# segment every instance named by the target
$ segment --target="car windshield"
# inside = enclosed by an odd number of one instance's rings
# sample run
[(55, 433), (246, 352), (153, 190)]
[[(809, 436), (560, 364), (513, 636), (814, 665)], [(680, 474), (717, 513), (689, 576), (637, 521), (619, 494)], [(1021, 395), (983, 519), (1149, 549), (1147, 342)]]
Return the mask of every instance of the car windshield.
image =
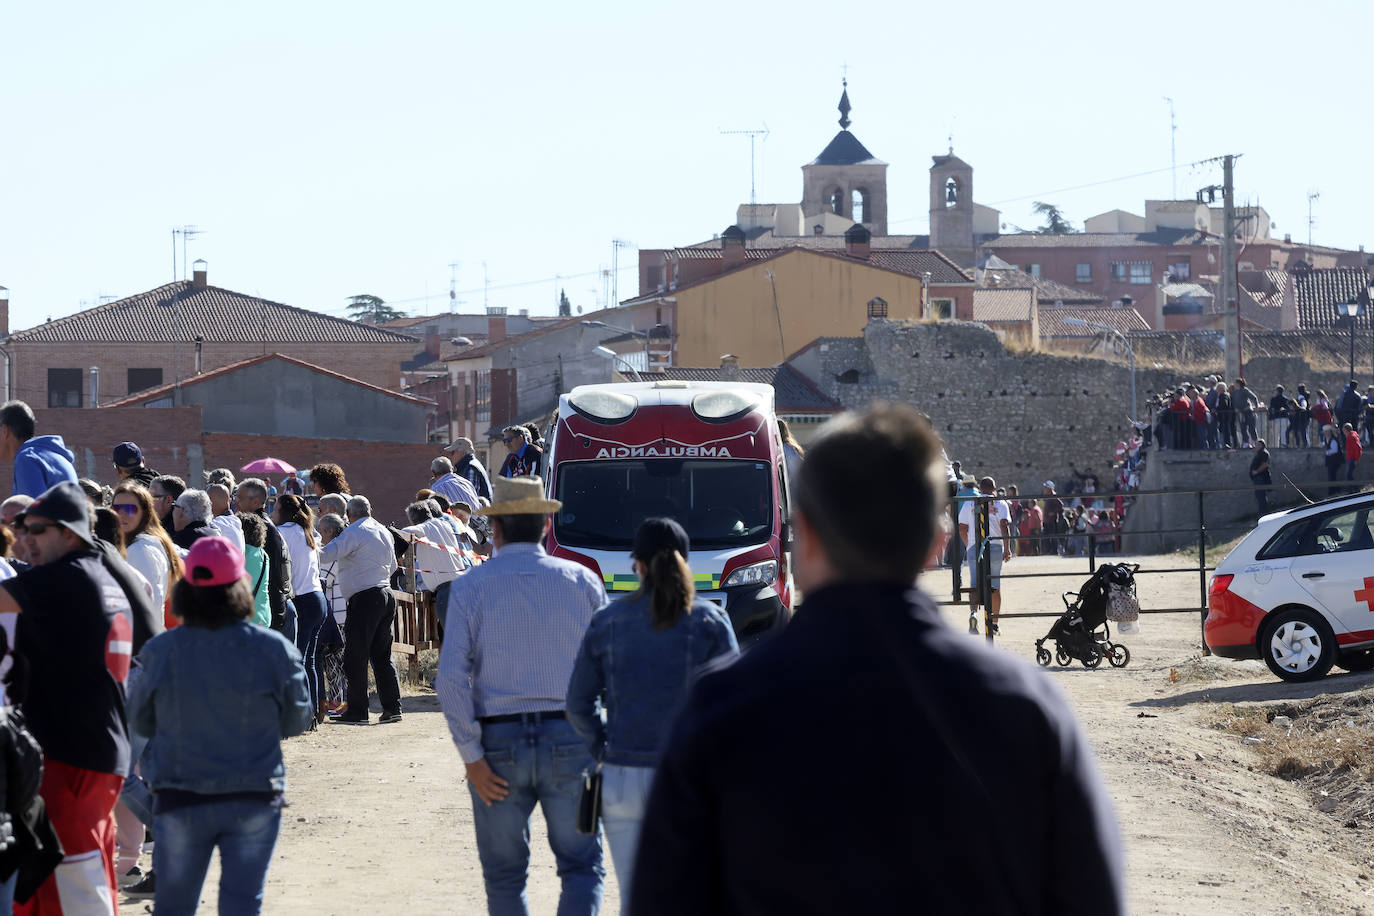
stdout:
[(562, 465), (557, 472), (555, 496), (564, 504), (555, 517), (555, 535), (561, 545), (606, 549), (630, 549), (636, 529), (646, 517), (671, 516), (684, 526), (694, 547), (730, 547), (764, 542), (772, 530), (772, 477), (768, 462), (748, 460), (702, 460), (667, 458), (640, 459), (576, 462)]

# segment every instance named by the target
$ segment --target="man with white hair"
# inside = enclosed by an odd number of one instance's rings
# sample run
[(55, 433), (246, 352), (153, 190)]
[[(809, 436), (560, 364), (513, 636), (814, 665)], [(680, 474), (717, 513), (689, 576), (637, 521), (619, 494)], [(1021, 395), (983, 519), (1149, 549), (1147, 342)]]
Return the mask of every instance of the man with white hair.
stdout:
[(490, 500), (491, 496), (491, 487), (488, 472), (475, 455), (473, 441), (466, 437), (459, 437), (446, 447), (445, 451), (452, 455), (453, 471), (461, 478), (465, 479), (471, 484), (479, 497)]
[(268, 496), (268, 485), (259, 478), (248, 478), (239, 483), (236, 494), (240, 511), (258, 516), (266, 526), (266, 540), (264, 549), (269, 558), (268, 589), (271, 616), (270, 627), (294, 642), (296, 635), (296, 616), (294, 606), (290, 557), (288, 548), (265, 508)]
[(431, 463), (431, 470), (433, 481), (429, 486), (432, 491), (445, 497), (450, 503), (463, 501), (475, 506), (477, 499), (477, 493), (469, 481), (457, 475), (449, 459), (441, 456), (434, 459)]
[(204, 490), (194, 489), (186, 489), (174, 501), (172, 511), (174, 530), (170, 535), (174, 543), (183, 549), (189, 549), (194, 542), (204, 537), (219, 535), (219, 529), (210, 523), (212, 508), (210, 497)]
[(235, 513), (231, 511), (229, 486), (223, 483), (215, 483), (208, 486), (205, 491), (210, 499), (212, 515), (209, 523), (216, 528), (219, 535), (231, 540), (242, 551), (245, 545), (242, 524)]
[(336, 564), (339, 588), (347, 599), (344, 660), (347, 683), (347, 710), (333, 721), (345, 724), (369, 724), (367, 670), (370, 662), (377, 686), (378, 699), (382, 708), (381, 725), (401, 721), (401, 704), (399, 680), (391, 655), (392, 627), (396, 612), (396, 601), (390, 589), (390, 577), (397, 567), (394, 542), (388, 529), (373, 519), (370, 501), (365, 496), (353, 496), (348, 501), (346, 509), (348, 524), (342, 533), (324, 545), (320, 552), (320, 565)]

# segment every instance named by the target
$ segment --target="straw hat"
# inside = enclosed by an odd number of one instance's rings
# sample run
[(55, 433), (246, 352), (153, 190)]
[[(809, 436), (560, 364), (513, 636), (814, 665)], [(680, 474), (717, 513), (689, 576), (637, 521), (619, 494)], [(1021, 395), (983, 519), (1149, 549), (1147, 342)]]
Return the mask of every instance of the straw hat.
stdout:
[(547, 515), (560, 510), (562, 502), (544, 498), (544, 484), (538, 476), (520, 476), (511, 478), (497, 478), (492, 480), (493, 498), (491, 505), (477, 510), (474, 514), (480, 516), (527, 515)]

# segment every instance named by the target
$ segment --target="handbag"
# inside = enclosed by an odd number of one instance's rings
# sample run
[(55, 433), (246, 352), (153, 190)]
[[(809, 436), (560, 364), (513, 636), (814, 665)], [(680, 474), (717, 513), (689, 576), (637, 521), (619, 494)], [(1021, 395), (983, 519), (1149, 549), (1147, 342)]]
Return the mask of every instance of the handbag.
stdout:
[(601, 811), (602, 779), (602, 767), (599, 761), (594, 770), (583, 770), (583, 785), (579, 803), (576, 826), (577, 833), (594, 836), (598, 830)]

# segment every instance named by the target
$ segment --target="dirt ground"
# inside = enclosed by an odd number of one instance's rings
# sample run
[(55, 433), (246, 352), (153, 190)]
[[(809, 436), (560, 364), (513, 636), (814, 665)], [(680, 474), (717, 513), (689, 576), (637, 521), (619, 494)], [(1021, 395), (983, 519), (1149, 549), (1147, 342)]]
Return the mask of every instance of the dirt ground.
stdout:
[[(1287, 685), (1272, 677), (1262, 663), (1201, 659), (1199, 617), (1175, 614), (1142, 617), (1143, 633), (1122, 637), (1133, 657), (1125, 669), (1048, 668), (1043, 670), (1068, 694), (1097, 752), (1117, 810), (1126, 846), (1129, 907), (1136, 914), (1374, 913), (1374, 851), (1367, 821), (1350, 821), (1341, 810), (1320, 810), (1314, 788), (1263, 774), (1257, 753), (1238, 736), (1215, 727), (1219, 704), (1276, 705), (1328, 694), (1374, 693), (1374, 673), (1354, 675), (1338, 671), (1314, 685)], [(403, 723), (363, 728), (332, 725), (286, 743), (290, 787), (282, 837), (270, 871), (265, 912), (276, 914), (480, 914), (486, 910), (463, 771), (433, 693), (422, 689), (406, 699)], [(1070, 577), (1006, 580), (1006, 611), (1059, 610), (1058, 594), (1086, 578), (1086, 562), (1048, 558), (1012, 560), (1004, 572), (1071, 572)], [(1197, 602), (1199, 580), (1195, 573), (1140, 576), (1139, 590), (1144, 607), (1178, 607)], [(559, 882), (536, 814), (529, 895), (532, 913), (554, 913)], [(1004, 621), (998, 647), (1034, 663), (1034, 641), (1050, 627), (1049, 618)], [(608, 855), (604, 913), (618, 912), (618, 889)], [(948, 572), (928, 576), (931, 590), (948, 597)], [(204, 899), (205, 912), (213, 912), (217, 875), (212, 869)], [(966, 612), (949, 609), (950, 625), (966, 628)]]

